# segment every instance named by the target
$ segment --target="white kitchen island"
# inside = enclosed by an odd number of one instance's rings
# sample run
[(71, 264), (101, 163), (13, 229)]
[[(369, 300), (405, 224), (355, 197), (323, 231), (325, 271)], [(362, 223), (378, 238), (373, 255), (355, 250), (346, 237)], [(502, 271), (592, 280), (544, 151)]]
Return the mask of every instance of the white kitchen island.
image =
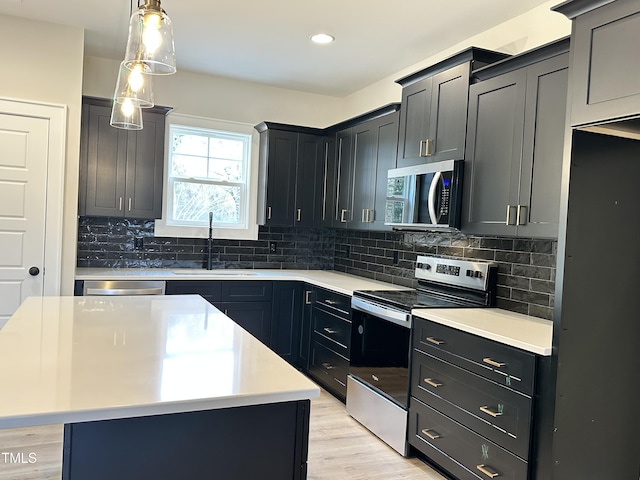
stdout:
[(0, 428), (64, 423), (63, 480), (103, 479), (186, 478), (246, 479), (251, 478), (305, 479), (310, 399), (320, 395), (317, 386), (198, 295), (175, 296), (97, 297), (31, 297), (21, 306), (0, 332), (0, 386)]

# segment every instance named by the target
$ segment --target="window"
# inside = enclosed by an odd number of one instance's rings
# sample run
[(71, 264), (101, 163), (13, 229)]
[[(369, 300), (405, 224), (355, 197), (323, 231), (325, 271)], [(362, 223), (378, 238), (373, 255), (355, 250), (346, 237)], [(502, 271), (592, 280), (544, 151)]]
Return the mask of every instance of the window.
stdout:
[(207, 237), (210, 211), (213, 219), (214, 237), (219, 238), (257, 238), (257, 227), (255, 223), (255, 208), (250, 208), (255, 199), (251, 179), (257, 177), (254, 173), (253, 145), (256, 138), (252, 127), (239, 124), (171, 115), (168, 122), (166, 152), (165, 192), (163, 218), (156, 223), (156, 235), (192, 237)]

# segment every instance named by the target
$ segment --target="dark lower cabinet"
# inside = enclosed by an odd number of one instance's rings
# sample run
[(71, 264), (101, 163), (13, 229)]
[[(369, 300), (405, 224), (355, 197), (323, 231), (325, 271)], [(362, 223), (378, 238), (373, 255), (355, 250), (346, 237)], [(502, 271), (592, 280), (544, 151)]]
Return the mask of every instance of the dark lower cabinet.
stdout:
[(146, 479), (235, 480), (256, 479), (303, 480), (307, 478), (307, 468), (310, 400), (297, 401), (180, 413), (67, 424), (64, 429), (62, 479), (67, 480), (137, 480)]
[(304, 286), (302, 302), (303, 302), (302, 315), (302, 323), (301, 321), (298, 361), (297, 366), (303, 371), (307, 371), (309, 367), (311, 332), (311, 320), (313, 308), (314, 289), (311, 285), (305, 284)]
[(502, 478), (514, 480), (548, 480), (552, 430), (547, 420), (552, 416), (553, 402), (540, 386), (549, 382), (551, 377), (549, 357), (540, 357), (531, 353), (422, 319), (414, 317), (409, 432), (409, 444), (429, 461), (450, 474), (457, 480), (475, 480), (489, 478)]
[(315, 287), (307, 297), (310, 302), (309, 315), (305, 333), (308, 337), (303, 337), (304, 345), (304, 349), (308, 348), (308, 374), (315, 380), (342, 401), (346, 400), (346, 384), (349, 367), (351, 328), (351, 318), (350, 297), (318, 287)]
[(230, 318), (266, 345), (270, 344), (271, 335), (272, 309), (272, 304), (269, 300), (268, 302), (215, 302), (214, 305)]
[(298, 365), (300, 331), (303, 303), (303, 299), (302, 294), (303, 286), (300, 282), (290, 281), (278, 281), (273, 283), (273, 297), (272, 310), (271, 333), (269, 345), (276, 353), (293, 365)]

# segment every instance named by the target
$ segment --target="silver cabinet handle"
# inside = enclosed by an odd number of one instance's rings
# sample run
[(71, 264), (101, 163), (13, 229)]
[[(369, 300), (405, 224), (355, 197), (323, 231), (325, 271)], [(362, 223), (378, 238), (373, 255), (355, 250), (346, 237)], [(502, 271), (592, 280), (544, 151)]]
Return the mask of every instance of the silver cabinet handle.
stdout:
[(490, 478), (495, 478), (499, 476), (499, 473), (495, 472), (496, 471), (491, 470), (483, 464), (479, 465), (477, 465), (477, 469), (485, 475)]
[(310, 297), (312, 291), (308, 290), (306, 291), (305, 292), (305, 304), (309, 305), (312, 303)]
[[(421, 157), (425, 157), (432, 156), (431, 147), (433, 143), (433, 140), (429, 139), (425, 139), (427, 140), (422, 140), (420, 141), (419, 150), (419, 156)], [(424, 147), (424, 155), (423, 152), (423, 145)]]
[(507, 205), (506, 210), (506, 220), (505, 224), (507, 225), (511, 225), (510, 220), (511, 205)]
[(340, 302), (328, 299), (327, 299), (323, 302), (331, 306), (339, 304), (339, 303)]
[(427, 429), (423, 429), (421, 432), (426, 436), (432, 440), (437, 440), (435, 439), (441, 438), (441, 435), (434, 431), (435, 430)]
[(119, 205), (118, 210), (121, 211), (122, 211), (123, 205), (123, 197), (119, 197)]
[(300, 222), (301, 220), (301, 210), (299, 207), (297, 210), (297, 221)]
[(267, 208), (267, 219), (271, 219), (272, 213), (272, 208), (273, 207), (269, 206)]
[(436, 388), (437, 388), (444, 385), (431, 378), (426, 378), (425, 377), (424, 382), (433, 387)]
[(128, 211), (131, 212), (132, 210), (132, 199), (133, 198), (129, 197), (128, 202)]
[(327, 370), (333, 370), (331, 369), (337, 368), (329, 363), (325, 362), (326, 363), (322, 363), (322, 367), (326, 369)]
[(345, 215), (349, 212), (347, 211), (349, 210), (343, 209), (341, 211), (341, 217), (340, 219), (341, 223), (347, 223), (347, 219), (345, 219)]
[(496, 418), (502, 415), (503, 413), (499, 411), (496, 411), (498, 412), (492, 410), (487, 406), (483, 406), (479, 408), (482, 412), (487, 414), (494, 418)]
[(323, 330), (324, 331), (327, 333), (331, 335), (336, 333), (339, 331), (326, 327), (324, 327)]
[(428, 337), (427, 336), (426, 341), (435, 345), (441, 345), (445, 343), (444, 341), (436, 339), (433, 337)]
[(367, 222), (366, 217), (367, 209), (362, 209), (361, 221), (362, 223), (366, 223)]
[(485, 358), (483, 358), (483, 362), (492, 366), (500, 368), (506, 366), (507, 364), (503, 362), (499, 362), (491, 359), (492, 358), (487, 357)]
[(522, 214), (522, 210), (526, 210), (528, 206), (522, 205), (518, 205), (517, 208), (516, 221), (516, 225), (526, 225), (526, 216)]

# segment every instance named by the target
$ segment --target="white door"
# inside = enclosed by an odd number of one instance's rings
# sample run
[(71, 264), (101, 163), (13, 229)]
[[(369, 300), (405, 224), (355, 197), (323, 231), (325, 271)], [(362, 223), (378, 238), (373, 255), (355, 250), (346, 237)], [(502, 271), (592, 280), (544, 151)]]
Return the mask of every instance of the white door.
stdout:
[(45, 235), (47, 200), (47, 181), (49, 142), (49, 119), (12, 114), (0, 113), (0, 329), (26, 297), (44, 295)]

